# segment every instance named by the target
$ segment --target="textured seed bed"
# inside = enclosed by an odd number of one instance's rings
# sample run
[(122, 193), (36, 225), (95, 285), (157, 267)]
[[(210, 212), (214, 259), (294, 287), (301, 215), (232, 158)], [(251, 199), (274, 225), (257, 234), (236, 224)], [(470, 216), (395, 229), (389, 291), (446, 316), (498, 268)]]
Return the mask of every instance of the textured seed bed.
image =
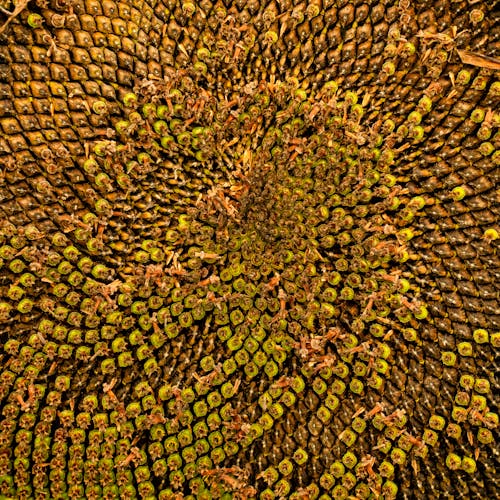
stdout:
[(484, 499), (497, 495), (498, 380), (495, 376), (500, 339), (499, 180), (500, 29), (498, 1), (251, 1), (34, 0), (15, 3), (2, 0), (0, 14), (0, 499), (281, 499)]

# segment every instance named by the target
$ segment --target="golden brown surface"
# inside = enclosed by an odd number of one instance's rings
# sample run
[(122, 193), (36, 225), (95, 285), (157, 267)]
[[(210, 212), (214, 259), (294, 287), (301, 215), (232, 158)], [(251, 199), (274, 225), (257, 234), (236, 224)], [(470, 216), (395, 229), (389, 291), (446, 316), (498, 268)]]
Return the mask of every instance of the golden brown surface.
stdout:
[(423, 498), (494, 498), (498, 452), (497, 365), (500, 327), (499, 196), (500, 27), (497, 1), (293, 2), (32, 0), (28, 2), (0, 2), (0, 336), (0, 498)]

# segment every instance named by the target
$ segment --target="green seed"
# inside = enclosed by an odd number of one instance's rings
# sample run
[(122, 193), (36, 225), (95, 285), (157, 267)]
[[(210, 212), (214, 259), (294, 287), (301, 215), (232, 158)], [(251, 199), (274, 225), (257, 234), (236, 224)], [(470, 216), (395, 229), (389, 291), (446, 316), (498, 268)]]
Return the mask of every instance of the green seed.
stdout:
[(468, 357), (473, 356), (474, 351), (471, 343), (467, 342), (462, 342), (457, 345), (457, 347), (458, 351), (461, 356)]
[(293, 470), (293, 465), (291, 461), (287, 459), (283, 459), (278, 465), (278, 469), (280, 473), (284, 476), (288, 476), (292, 474)]
[(351, 447), (356, 441), (357, 439), (357, 434), (349, 428), (347, 428), (340, 434), (339, 438), (347, 447)]
[(441, 360), (444, 365), (449, 366), (454, 366), (456, 363), (457, 357), (455, 353), (451, 351), (443, 351), (441, 355)]
[(461, 466), (462, 462), (461, 458), (458, 455), (453, 453), (449, 453), (446, 458), (445, 462), (447, 467), (452, 470), (458, 470)]
[(384, 499), (387, 500), (391, 500), (396, 498), (398, 490), (398, 487), (394, 482), (390, 481), (386, 481), (382, 486), (382, 494)]
[(494, 442), (495, 440), (492, 433), (489, 429), (484, 428), (480, 428), (477, 433), (477, 438), (480, 443), (485, 444), (490, 444)]
[(27, 18), (27, 21), (28, 25), (32, 28), (40, 28), (42, 25), (44, 21), (43, 17), (39, 14), (34, 13), (30, 13)]
[(22, 299), (17, 305), (17, 309), (20, 313), (25, 314), (29, 313), (33, 308), (35, 304), (34, 304), (32, 300), (28, 299)]
[(347, 454), (346, 452), (342, 458), (342, 460), (343, 464), (349, 469), (350, 469), (354, 468), (358, 461), (356, 455), (348, 450)]
[(483, 236), (485, 240), (489, 241), (493, 241), (498, 239), (499, 238), (499, 234), (497, 230), (492, 228), (485, 230)]
[(480, 109), (478, 108), (473, 110), (470, 116), (471, 120), (475, 123), (480, 123), (484, 120), (485, 116), (485, 113), (483, 109)]
[(469, 457), (463, 457), (461, 465), (461, 469), (470, 474), (474, 474), (476, 472), (477, 466), (475, 460)]
[(391, 452), (391, 460), (395, 463), (399, 465), (403, 465), (406, 461), (407, 454), (401, 449), (399, 448), (393, 448)]
[(439, 437), (437, 433), (432, 430), (429, 429), (425, 429), (422, 438), (425, 443), (430, 446), (434, 446), (437, 444)]
[(133, 107), (137, 104), (138, 100), (138, 98), (136, 94), (129, 92), (124, 95), (122, 99), (123, 104), (127, 107)]
[(473, 337), (475, 342), (479, 344), (481, 344), (488, 343), (489, 339), (489, 335), (487, 330), (483, 329), (475, 329), (473, 333)]

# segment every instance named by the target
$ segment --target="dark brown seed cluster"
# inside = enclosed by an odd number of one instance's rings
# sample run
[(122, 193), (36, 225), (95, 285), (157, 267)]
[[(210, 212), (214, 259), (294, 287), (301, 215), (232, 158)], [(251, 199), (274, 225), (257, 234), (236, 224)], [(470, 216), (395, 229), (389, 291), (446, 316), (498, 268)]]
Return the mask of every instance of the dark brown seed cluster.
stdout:
[(500, 340), (499, 180), (500, 24), (494, 2), (250, 1), (34, 0), (0, 5), (0, 497), (11, 499), (280, 499), (494, 498), (496, 490), (498, 420), (496, 362)]

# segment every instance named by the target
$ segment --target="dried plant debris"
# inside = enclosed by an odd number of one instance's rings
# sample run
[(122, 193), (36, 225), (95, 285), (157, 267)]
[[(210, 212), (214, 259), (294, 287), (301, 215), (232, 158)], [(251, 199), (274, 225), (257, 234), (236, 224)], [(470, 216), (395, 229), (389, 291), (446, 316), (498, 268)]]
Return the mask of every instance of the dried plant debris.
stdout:
[(0, 3), (0, 497), (12, 499), (389, 499), (493, 498), (497, 491), (498, 380), (495, 375), (500, 336), (499, 185), (499, 17), (496, 2), (437, 2), (257, 1), (36, 0)]
[(460, 58), (463, 63), (484, 68), (495, 70), (500, 70), (500, 59), (483, 55), (481, 54), (465, 50), (458, 50), (458, 54)]

